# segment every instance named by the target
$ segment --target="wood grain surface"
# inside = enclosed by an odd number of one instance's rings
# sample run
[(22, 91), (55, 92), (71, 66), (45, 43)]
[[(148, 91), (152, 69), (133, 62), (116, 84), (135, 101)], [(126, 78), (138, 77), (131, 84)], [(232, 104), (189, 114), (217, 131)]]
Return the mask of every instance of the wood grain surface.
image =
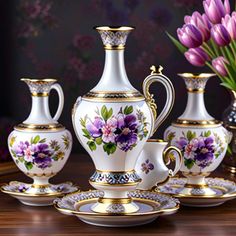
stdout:
[[(217, 236), (236, 235), (236, 200), (229, 201), (221, 206), (210, 208), (198, 208), (182, 207), (175, 215), (160, 217), (152, 223), (147, 225), (129, 228), (108, 228), (91, 226), (79, 221), (76, 217), (63, 215), (55, 210), (52, 206), (46, 207), (32, 207), (23, 205), (15, 199), (5, 194), (0, 193), (1, 200), (0, 203), (0, 235), (20, 235), (18, 236), (30, 235), (35, 236), (40, 235), (56, 235), (60, 236), (77, 235), (154, 235), (189, 236), (198, 236), (212, 235)], [(94, 169), (91, 159), (86, 155), (72, 155), (69, 161), (64, 168), (51, 182), (56, 183), (70, 180), (77, 183), (85, 190), (89, 189), (88, 179)], [(26, 177), (21, 173), (4, 176), (0, 176), (1, 182), (7, 182), (12, 180), (16, 180), (30, 182), (30, 179)], [(234, 179), (234, 177), (220, 170), (215, 174), (227, 178)]]

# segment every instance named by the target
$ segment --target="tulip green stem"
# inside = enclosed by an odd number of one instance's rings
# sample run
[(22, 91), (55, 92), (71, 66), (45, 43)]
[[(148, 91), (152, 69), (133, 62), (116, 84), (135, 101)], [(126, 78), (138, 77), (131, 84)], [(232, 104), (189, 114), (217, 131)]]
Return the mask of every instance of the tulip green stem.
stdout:
[(212, 59), (216, 57), (213, 51), (208, 44), (204, 42), (202, 46), (203, 46), (203, 50), (204, 48), (205, 50)]
[(234, 64), (236, 61), (236, 55), (235, 50), (233, 46), (233, 43), (230, 43), (229, 45), (234, 57)]
[(214, 51), (217, 57), (218, 56), (220, 55), (218, 48), (215, 43), (211, 38), (210, 41), (210, 42)]

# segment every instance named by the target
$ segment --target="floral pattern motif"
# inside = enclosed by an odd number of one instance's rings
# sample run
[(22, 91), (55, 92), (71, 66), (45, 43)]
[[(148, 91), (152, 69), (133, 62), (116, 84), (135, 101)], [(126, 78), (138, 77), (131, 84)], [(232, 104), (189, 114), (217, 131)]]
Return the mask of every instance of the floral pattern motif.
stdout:
[[(47, 142), (46, 138), (41, 139), (39, 135), (32, 137), (30, 141), (22, 141), (16, 142), (16, 136), (12, 136), (9, 141), (10, 151), (12, 155), (16, 160), (17, 164), (19, 162), (25, 163), (24, 164), (27, 170), (31, 170), (34, 166), (41, 169), (45, 169), (52, 166), (53, 161), (57, 161), (62, 160), (65, 156), (65, 152), (63, 151), (63, 147), (61, 147), (57, 140), (52, 140), (49, 142)], [(62, 138), (64, 145), (65, 150), (68, 150), (70, 146), (71, 141), (69, 136), (67, 135), (63, 135)]]
[(113, 154), (116, 150), (118, 148), (123, 151), (126, 152), (133, 149), (137, 144), (138, 140), (141, 140), (145, 137), (147, 137), (148, 131), (146, 127), (148, 123), (146, 122), (146, 118), (141, 110), (136, 110), (136, 114), (134, 113), (133, 106), (127, 106), (124, 108), (121, 107), (119, 112), (115, 116), (113, 113), (113, 108), (108, 109), (105, 105), (100, 109), (102, 110), (97, 109), (96, 113), (97, 115), (92, 119), (87, 115), (79, 120), (82, 127), (83, 136), (88, 139), (87, 144), (92, 152), (97, 149), (97, 145), (103, 145), (103, 149), (108, 155)]
[(148, 158), (144, 163), (141, 164), (141, 170), (146, 174), (147, 174), (152, 170), (154, 170), (154, 166), (149, 160)]
[(216, 133), (212, 133), (210, 130), (203, 132), (198, 136), (197, 136), (196, 132), (195, 132), (188, 130), (186, 133), (182, 132), (183, 136), (180, 137), (174, 140), (175, 134), (173, 131), (167, 134), (167, 140), (170, 142), (172, 139), (172, 143), (176, 146), (182, 151), (184, 158), (184, 165), (189, 169), (190, 169), (195, 165), (199, 166), (201, 170), (211, 165), (214, 161), (214, 160), (218, 158), (224, 150), (224, 143)]

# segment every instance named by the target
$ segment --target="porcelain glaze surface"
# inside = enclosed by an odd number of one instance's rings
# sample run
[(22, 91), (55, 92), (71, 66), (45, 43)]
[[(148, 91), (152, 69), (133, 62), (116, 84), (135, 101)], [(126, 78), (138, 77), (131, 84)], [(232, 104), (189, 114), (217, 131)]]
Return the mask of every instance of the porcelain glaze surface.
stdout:
[[(153, 66), (152, 73), (144, 80), (143, 87), (144, 96), (138, 92), (130, 83), (126, 73), (124, 62), (124, 50), (126, 41), (128, 34), (134, 28), (130, 27), (105, 27), (95, 27), (101, 36), (106, 53), (105, 64), (102, 76), (97, 85), (87, 94), (77, 99), (72, 112), (72, 118), (73, 124), (77, 137), (81, 144), (90, 155), (95, 165), (96, 173), (104, 172), (104, 174), (100, 174), (98, 178), (91, 178), (90, 183), (94, 188), (105, 191), (104, 198), (109, 198), (111, 202), (127, 198), (127, 192), (135, 189), (141, 178), (133, 178), (133, 182), (122, 180), (126, 174), (118, 175), (117, 172), (132, 172), (135, 166), (136, 160), (147, 140), (164, 120), (173, 106), (174, 92), (173, 86), (167, 77), (161, 73), (162, 67), (158, 70)], [(154, 82), (159, 82), (164, 86), (167, 92), (167, 97), (165, 107), (157, 118), (156, 107), (153, 97), (149, 92), (149, 86)], [(131, 202), (122, 205), (125, 212), (130, 208), (138, 210), (138, 206)], [(113, 181), (107, 182), (116, 176), (121, 180), (121, 182)], [(115, 209), (117, 205), (110, 203), (110, 210)], [(102, 208), (101, 200), (97, 205), (96, 210)], [(100, 211), (103, 212), (106, 206)]]
[(124, 227), (140, 225), (146, 224), (156, 219), (160, 215), (167, 215), (175, 213), (178, 209), (178, 200), (166, 195), (156, 193), (147, 191), (137, 191), (131, 192), (127, 195), (133, 198), (135, 203), (139, 206), (139, 211), (135, 213), (129, 214), (130, 213), (118, 215), (108, 212), (105, 214), (94, 213), (91, 209), (92, 205), (96, 202), (97, 199), (103, 197), (103, 192), (99, 191), (90, 191), (86, 192), (80, 192), (68, 195), (60, 199), (55, 199), (54, 204), (55, 208), (63, 214), (77, 216), (81, 220), (89, 224), (100, 226), (111, 227)]
[[(48, 180), (59, 172), (65, 164), (70, 154), (72, 147), (72, 138), (71, 133), (58, 123), (58, 120), (62, 112), (64, 104), (64, 95), (61, 86), (57, 84), (55, 79), (21, 79), (28, 85), (32, 98), (32, 105), (30, 113), (27, 119), (21, 124), (14, 127), (14, 131), (8, 136), (8, 145), (10, 153), (15, 163), (21, 171), (34, 180), (34, 185), (46, 186), (49, 184)], [(57, 91), (59, 98), (59, 104), (55, 115), (52, 118), (49, 108), (49, 96), (52, 89)]]
[[(188, 93), (188, 100), (186, 108), (183, 114), (179, 117), (177, 121), (172, 123), (171, 127), (168, 127), (164, 134), (164, 138), (171, 145), (178, 147), (182, 152), (184, 159), (183, 163), (180, 169), (184, 175), (188, 178), (188, 184), (192, 184), (205, 185), (205, 181), (204, 178), (217, 168), (224, 158), (228, 144), (231, 138), (231, 134), (224, 128), (220, 122), (214, 120), (214, 118), (209, 115), (205, 107), (204, 100), (204, 90), (207, 80), (214, 74), (203, 74), (195, 75), (187, 73), (181, 75), (185, 81)], [(210, 189), (208, 189), (208, 194), (216, 194)]]
[[(170, 146), (167, 148), (168, 143), (160, 140), (148, 140), (143, 149), (136, 163), (135, 170), (142, 180), (137, 187), (138, 189), (147, 190), (151, 190), (155, 185), (163, 183), (169, 179), (169, 177), (173, 177), (179, 170), (182, 164), (182, 155), (180, 151)], [(175, 166), (174, 170), (168, 168), (167, 166), (173, 158), (175, 161)]]
[(220, 178), (206, 178), (206, 183), (211, 189), (215, 194), (214, 196), (210, 195), (206, 195), (204, 191), (204, 188), (200, 189), (198, 187), (190, 189), (193, 191), (192, 196), (182, 194), (183, 190), (184, 189), (187, 182), (187, 178), (173, 178), (168, 181), (165, 185), (157, 187), (156, 191), (167, 194), (169, 194), (176, 197), (180, 200), (181, 204), (188, 206), (201, 207), (205, 207), (216, 206), (220, 205), (229, 200), (236, 198), (236, 186), (235, 182), (227, 180)]

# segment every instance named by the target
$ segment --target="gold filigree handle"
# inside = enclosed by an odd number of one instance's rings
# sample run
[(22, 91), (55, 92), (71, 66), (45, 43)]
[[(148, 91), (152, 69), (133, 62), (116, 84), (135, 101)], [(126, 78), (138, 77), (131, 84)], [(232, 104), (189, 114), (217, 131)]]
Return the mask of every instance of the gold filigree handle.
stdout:
[[(170, 80), (162, 73), (163, 67), (161, 66), (160, 65), (157, 69), (156, 66), (152, 65), (150, 68), (151, 72), (151, 74), (145, 78), (144, 82), (143, 83), (143, 91), (146, 101), (152, 112), (153, 116), (154, 123), (152, 132), (150, 136), (152, 136), (156, 131), (161, 124), (162, 124), (169, 114), (172, 108), (174, 103), (175, 95), (174, 88)], [(166, 89), (167, 97), (165, 105), (162, 111), (158, 117), (157, 115), (157, 106), (155, 102), (154, 95), (150, 93), (149, 89), (152, 83), (154, 83), (155, 82), (160, 82), (165, 88)]]

